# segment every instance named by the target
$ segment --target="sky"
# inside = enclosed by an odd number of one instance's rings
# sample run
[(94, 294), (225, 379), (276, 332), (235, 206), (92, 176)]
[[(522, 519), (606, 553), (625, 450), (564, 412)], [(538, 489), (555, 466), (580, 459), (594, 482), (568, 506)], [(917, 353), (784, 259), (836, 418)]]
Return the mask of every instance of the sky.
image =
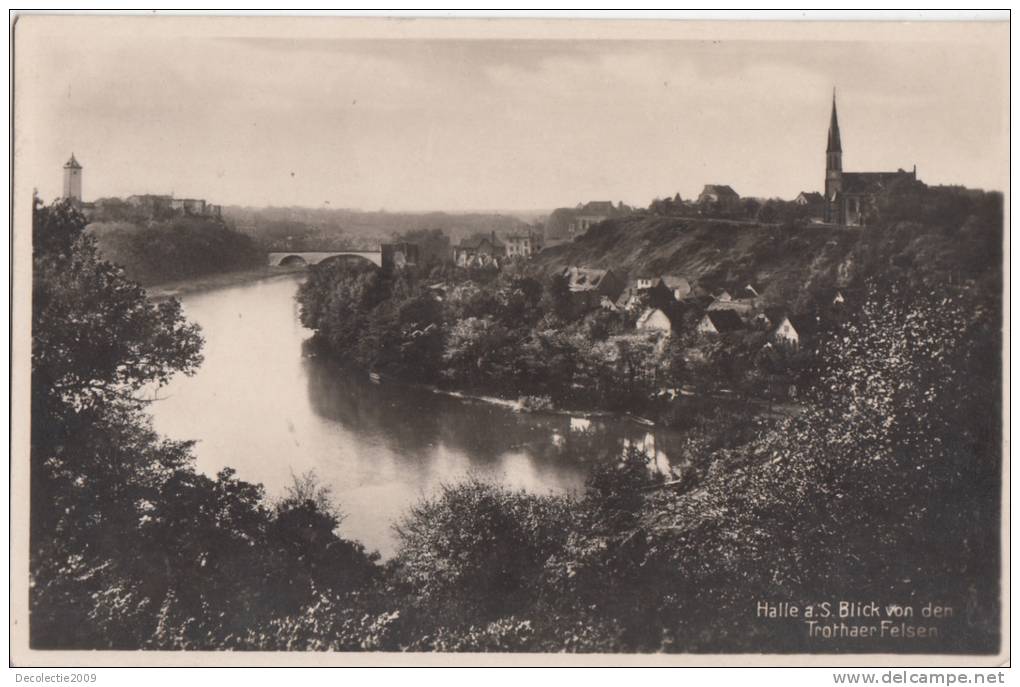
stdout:
[(743, 196), (786, 197), (823, 188), (826, 133), (834, 86), (837, 92), (845, 171), (879, 171), (916, 166), (921, 180), (1003, 190), (1008, 176), (1008, 28), (961, 40), (944, 33), (903, 40), (820, 25), (779, 41), (765, 24), (748, 39), (711, 39), (713, 31), (687, 32), (678, 40), (648, 30), (649, 38), (588, 38), (597, 32), (559, 30), (553, 38), (426, 38), (416, 32), (372, 38), (282, 22), (257, 32), (233, 31), (229, 22), (199, 31), (184, 30), (144, 18), (98, 25), (62, 25), (44, 16), (15, 27), (15, 177), (22, 190), (31, 185), (46, 201), (60, 195), (62, 166), (72, 152), (83, 166), (84, 199), (140, 193), (167, 193), (225, 204), (405, 210), (520, 210), (570, 206), (587, 200), (612, 200), (642, 206), (663, 195), (696, 196), (705, 183), (727, 183)]

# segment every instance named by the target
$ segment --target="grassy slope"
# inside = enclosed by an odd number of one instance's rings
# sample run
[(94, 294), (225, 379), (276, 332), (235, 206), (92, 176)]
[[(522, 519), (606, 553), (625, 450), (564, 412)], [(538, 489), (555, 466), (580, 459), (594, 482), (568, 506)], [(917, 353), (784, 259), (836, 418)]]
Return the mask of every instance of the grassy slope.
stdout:
[(710, 288), (740, 286), (750, 283), (760, 290), (815, 286), (831, 286), (841, 282), (851, 271), (851, 255), (860, 235), (859, 230), (808, 227), (787, 229), (778, 226), (696, 219), (635, 215), (602, 223), (573, 242), (545, 250), (535, 258), (534, 269), (545, 275), (569, 265), (609, 268), (625, 273), (632, 279), (642, 272), (681, 275)]

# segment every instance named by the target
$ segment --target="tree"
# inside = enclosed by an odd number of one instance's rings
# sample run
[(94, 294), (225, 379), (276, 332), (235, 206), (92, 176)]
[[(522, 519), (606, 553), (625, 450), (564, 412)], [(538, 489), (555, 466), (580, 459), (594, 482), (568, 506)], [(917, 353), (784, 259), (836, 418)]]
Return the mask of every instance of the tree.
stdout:
[(542, 300), (545, 311), (552, 313), (561, 320), (570, 320), (573, 312), (573, 304), (569, 287), (569, 279), (563, 274), (554, 274), (548, 278), (544, 286), (544, 291)]
[(375, 557), (335, 534), (339, 512), (311, 479), (304, 479), (272, 509), (267, 505), (261, 486), (242, 482), (227, 468), (212, 479), (195, 471), (189, 443), (161, 440), (150, 427), (143, 391), (177, 373), (192, 373), (201, 360), (198, 328), (185, 322), (177, 301), (154, 304), (114, 266), (99, 259), (93, 239), (83, 233), (85, 220), (71, 203), (60, 203), (34, 212), (30, 564), (30, 645), (39, 649), (225, 648), (238, 645), (253, 627), (268, 626), (277, 618), (294, 616), (323, 593), (343, 604), (375, 582)]
[(567, 535), (571, 515), (568, 499), (538, 496), (472, 479), (460, 484), (442, 487), (438, 496), (425, 500), (413, 507), (395, 528), (400, 541), (397, 561), (399, 576), (437, 617), (439, 625), (493, 620), (499, 616), (525, 610), (535, 599), (543, 569), (548, 558), (562, 546)]
[[(84, 233), (85, 219), (72, 203), (64, 201), (49, 207), (35, 206), (33, 213), (33, 300), (31, 470), (31, 567), (34, 580), (32, 641), (57, 641), (82, 629), (70, 620), (87, 611), (87, 589), (97, 579), (86, 571), (104, 570), (103, 559), (111, 555), (124, 528), (132, 528), (167, 476), (189, 463), (188, 444), (158, 441), (139, 410), (145, 403), (140, 391), (147, 385), (164, 383), (176, 372), (192, 373), (201, 361), (199, 329), (185, 321), (176, 300), (152, 304), (141, 288), (125, 279), (120, 269), (98, 258), (95, 241)], [(70, 583), (69, 578), (83, 581), (79, 587)]]

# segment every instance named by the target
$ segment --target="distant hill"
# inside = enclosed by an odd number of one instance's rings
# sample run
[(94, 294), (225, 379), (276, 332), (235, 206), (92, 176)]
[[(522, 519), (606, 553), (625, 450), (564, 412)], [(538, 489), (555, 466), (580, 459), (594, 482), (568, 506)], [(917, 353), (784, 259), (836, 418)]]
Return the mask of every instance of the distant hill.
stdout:
[(238, 229), (270, 248), (286, 249), (321, 250), (355, 248), (372, 249), (396, 236), (415, 231), (439, 229), (449, 236), (452, 243), (476, 233), (489, 233), (493, 230), (502, 235), (529, 228), (529, 223), (514, 215), (493, 213), (454, 213), (436, 212), (418, 213), (388, 212), (369, 212), (347, 209), (288, 207), (273, 207), (259, 208), (228, 206), (223, 208), (223, 217)]

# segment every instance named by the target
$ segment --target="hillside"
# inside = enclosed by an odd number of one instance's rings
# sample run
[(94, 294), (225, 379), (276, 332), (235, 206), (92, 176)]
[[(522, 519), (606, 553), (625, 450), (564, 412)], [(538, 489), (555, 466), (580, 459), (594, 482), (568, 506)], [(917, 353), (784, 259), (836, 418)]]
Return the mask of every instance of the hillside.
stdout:
[(974, 206), (969, 213), (946, 218), (945, 222), (899, 220), (865, 228), (837, 228), (814, 225), (776, 225), (637, 214), (605, 221), (572, 242), (543, 250), (533, 262), (532, 269), (544, 276), (571, 265), (617, 270), (632, 280), (642, 273), (682, 275), (708, 289), (753, 285), (768, 301), (792, 305), (804, 292), (850, 284), (874, 275), (893, 276), (897, 273), (922, 283), (979, 283), (995, 294), (1001, 287), (1001, 206), (993, 202)]
[(104, 258), (123, 267), (128, 277), (146, 286), (262, 266), (265, 262), (265, 253), (250, 237), (232, 230), (223, 222), (214, 218), (183, 216), (164, 221), (151, 220), (144, 223), (122, 221), (93, 222), (86, 230), (96, 238), (100, 252)]

